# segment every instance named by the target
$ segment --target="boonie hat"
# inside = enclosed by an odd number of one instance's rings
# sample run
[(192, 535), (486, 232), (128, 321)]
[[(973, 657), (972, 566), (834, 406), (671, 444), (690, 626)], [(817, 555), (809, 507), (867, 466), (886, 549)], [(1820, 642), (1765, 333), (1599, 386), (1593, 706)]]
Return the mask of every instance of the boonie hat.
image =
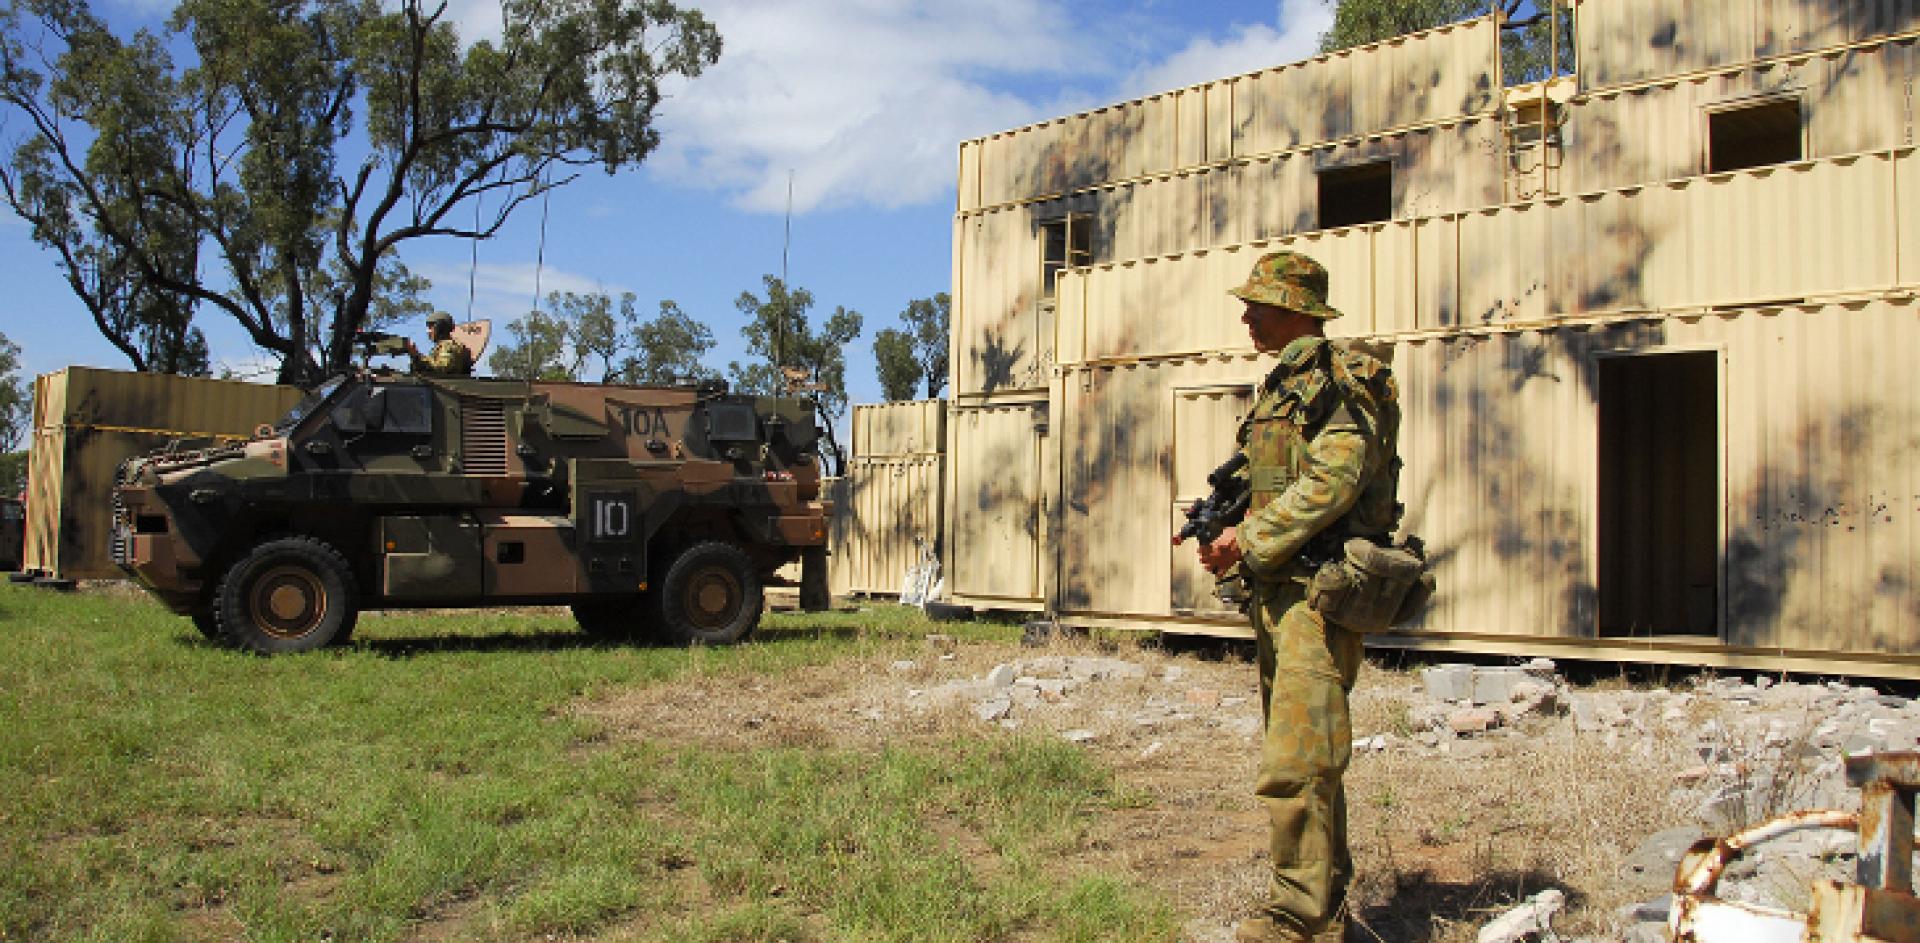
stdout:
[(1328, 275), (1324, 267), (1309, 256), (1291, 251), (1277, 251), (1261, 257), (1254, 265), (1245, 284), (1228, 292), (1244, 301), (1265, 304), (1300, 312), (1322, 320), (1330, 320), (1341, 316), (1341, 312), (1327, 304)]

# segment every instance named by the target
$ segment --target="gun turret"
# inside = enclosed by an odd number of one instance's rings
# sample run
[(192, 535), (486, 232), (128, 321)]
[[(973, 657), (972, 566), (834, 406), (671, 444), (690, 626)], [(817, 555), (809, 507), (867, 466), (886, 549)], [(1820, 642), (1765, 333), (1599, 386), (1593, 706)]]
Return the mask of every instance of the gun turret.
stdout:
[(1187, 522), (1174, 536), (1172, 542), (1176, 546), (1191, 538), (1199, 538), (1204, 544), (1213, 541), (1228, 527), (1236, 526), (1244, 517), (1249, 507), (1251, 494), (1249, 480), (1238, 473), (1248, 464), (1245, 453), (1236, 451), (1234, 455), (1210, 473), (1207, 480), (1212, 489), (1211, 493), (1186, 510)]

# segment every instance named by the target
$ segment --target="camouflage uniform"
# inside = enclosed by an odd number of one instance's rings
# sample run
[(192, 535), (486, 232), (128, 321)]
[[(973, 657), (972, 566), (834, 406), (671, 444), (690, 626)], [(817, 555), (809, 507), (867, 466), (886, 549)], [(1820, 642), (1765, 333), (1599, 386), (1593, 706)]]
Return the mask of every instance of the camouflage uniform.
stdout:
[[(418, 375), (463, 377), (471, 375), (473, 364), (473, 354), (463, 345), (449, 336), (435, 342), (431, 351), (425, 357), (415, 353), (412, 358), (411, 371)], [(437, 327), (444, 326), (450, 333), (454, 324), (452, 316), (444, 312), (437, 311), (427, 316), (426, 323), (431, 333)]]
[(471, 352), (458, 341), (448, 338), (437, 342), (427, 355), (414, 358), (412, 372), (425, 375), (465, 377), (471, 374), (473, 364)]
[[(1249, 512), (1237, 529), (1243, 571), (1252, 588), (1250, 614), (1256, 640), (1265, 728), (1256, 793), (1269, 813), (1272, 871), (1265, 920), (1280, 937), (1310, 938), (1338, 920), (1351, 874), (1342, 778), (1349, 761), (1352, 737), (1347, 699), (1362, 659), (1362, 636), (1328, 621), (1305, 603), (1308, 580), (1349, 536), (1384, 536), (1394, 529), (1398, 396), (1391, 374), (1380, 360), (1311, 335), (1287, 344), (1239, 432), (1252, 492)], [(1264, 257), (1236, 296), (1329, 319), (1340, 314), (1325, 303), (1326, 271), (1305, 256), (1284, 252)]]

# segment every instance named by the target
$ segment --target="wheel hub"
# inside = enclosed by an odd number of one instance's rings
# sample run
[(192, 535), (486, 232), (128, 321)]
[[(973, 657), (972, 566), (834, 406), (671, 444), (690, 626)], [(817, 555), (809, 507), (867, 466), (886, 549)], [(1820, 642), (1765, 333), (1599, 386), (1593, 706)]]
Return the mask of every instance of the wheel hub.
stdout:
[(739, 584), (730, 573), (719, 569), (702, 571), (689, 583), (687, 595), (688, 613), (693, 621), (705, 629), (723, 628), (735, 616), (742, 594)]
[(298, 638), (314, 630), (319, 624), (328, 608), (327, 592), (320, 580), (303, 568), (284, 566), (272, 569), (258, 578), (249, 597), (249, 615), (262, 631), (277, 638)]

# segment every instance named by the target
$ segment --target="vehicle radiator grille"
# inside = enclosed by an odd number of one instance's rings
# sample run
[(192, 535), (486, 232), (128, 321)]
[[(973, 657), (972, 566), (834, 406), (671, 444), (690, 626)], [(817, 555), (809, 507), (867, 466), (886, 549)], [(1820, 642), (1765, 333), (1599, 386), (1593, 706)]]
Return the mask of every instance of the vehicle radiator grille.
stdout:
[(508, 474), (508, 446), (504, 402), (496, 399), (464, 398), (462, 412), (462, 466), (465, 474), (498, 476)]

